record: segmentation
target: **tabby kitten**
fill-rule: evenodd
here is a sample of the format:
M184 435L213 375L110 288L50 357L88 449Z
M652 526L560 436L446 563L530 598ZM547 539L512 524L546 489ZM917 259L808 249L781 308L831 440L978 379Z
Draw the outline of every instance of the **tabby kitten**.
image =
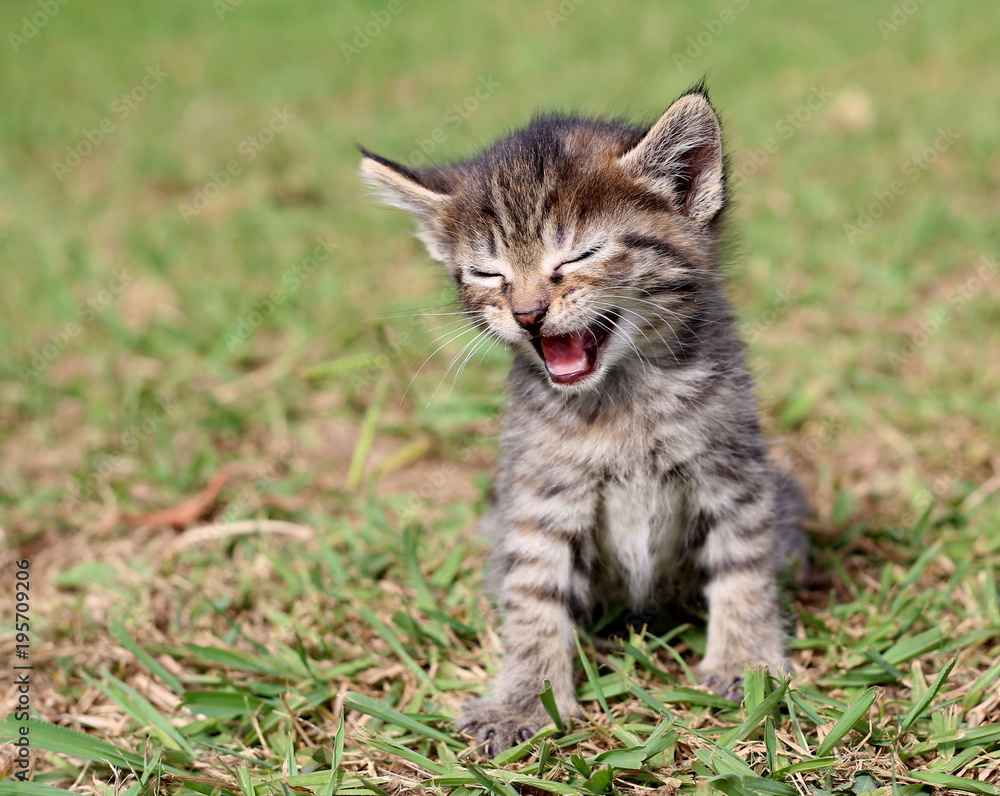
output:
M564 718L575 710L573 673L574 625L597 606L623 604L646 616L703 592L709 612L706 654L699 668L700 680L721 695L738 696L745 664L781 671L785 663L776 579L780 563L792 554L804 562L807 546L800 524L806 508L798 485L777 470L765 451L741 343L721 285L720 238L727 197L720 123L704 89L698 86L679 98L649 129L619 121L546 114L491 146L475 159L421 171L364 151L362 176L389 203L413 213L430 255L449 270L470 319L514 350L499 467L484 530L495 544L492 572L505 618L503 664L491 698L466 703L458 724L494 755L528 738L549 720L538 697L547 678Z

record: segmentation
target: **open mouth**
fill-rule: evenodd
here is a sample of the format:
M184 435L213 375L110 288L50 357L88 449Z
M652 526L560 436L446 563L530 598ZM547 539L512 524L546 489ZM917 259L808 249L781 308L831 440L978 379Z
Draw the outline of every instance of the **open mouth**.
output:
M545 365L550 378L557 384L568 385L579 383L596 371L602 349L617 317L605 318L599 323L567 334L555 336L538 336L531 339L532 343Z

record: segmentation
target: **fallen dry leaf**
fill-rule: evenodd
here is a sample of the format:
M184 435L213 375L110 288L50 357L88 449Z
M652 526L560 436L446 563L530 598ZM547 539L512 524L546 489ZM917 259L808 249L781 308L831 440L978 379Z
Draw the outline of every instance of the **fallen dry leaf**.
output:
M229 478L225 470L220 470L211 480L206 488L198 494L170 508L137 515L125 515L122 520L131 527L147 526L160 527L170 527L177 531L188 527L208 514L215 504L221 490Z

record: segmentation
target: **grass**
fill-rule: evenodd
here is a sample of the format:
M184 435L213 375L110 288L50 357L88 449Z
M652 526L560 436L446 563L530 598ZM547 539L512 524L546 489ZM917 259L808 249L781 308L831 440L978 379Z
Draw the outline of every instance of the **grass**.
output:
M95 0L50 10L19 0L3 4L0 55L0 252L8 275L0 295L0 451L3 599L14 606L18 560L30 571L30 722L19 721L12 685L0 739L30 731L31 785L19 781L15 746L0 754L0 794L109 793L597 793L858 794L1000 793L1000 600L998 278L995 25L992 3L805 6L789 2L693 4L524 2L493 4L175 2L144 8ZM705 646L701 622L662 637L640 632L617 647L583 636L579 692L585 715L562 733L551 727L497 761L484 760L450 724L462 702L490 681L499 661L498 618L481 591L486 547L474 531L491 469L506 357L491 350L456 375L460 340L434 354L445 319L418 313L452 298L402 216L375 207L358 186L355 141L403 160L460 156L545 107L653 115L706 71L726 124L738 191L732 293L750 342L764 418L776 453L807 485L813 507L814 575L786 596L796 676L789 685L749 672L744 703L728 703L695 686L688 673ZM222 471L226 479L207 533L150 525L142 516L194 498ZM239 521L257 521L256 532L230 532ZM4 650L20 642L6 625Z

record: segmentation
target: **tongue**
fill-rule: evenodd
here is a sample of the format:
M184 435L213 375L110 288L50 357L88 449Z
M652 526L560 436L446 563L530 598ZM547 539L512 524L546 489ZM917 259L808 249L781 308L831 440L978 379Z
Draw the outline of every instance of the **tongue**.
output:
M548 371L554 376L565 376L586 370L590 367L586 343L593 340L592 335L585 329L565 335L553 337L541 337L541 347Z

